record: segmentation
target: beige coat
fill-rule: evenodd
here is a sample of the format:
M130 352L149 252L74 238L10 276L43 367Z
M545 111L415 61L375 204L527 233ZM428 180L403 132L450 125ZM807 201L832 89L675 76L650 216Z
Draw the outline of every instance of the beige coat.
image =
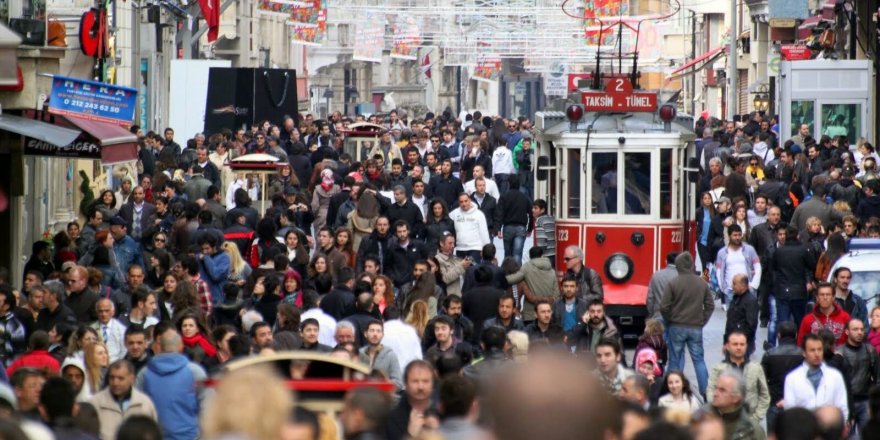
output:
M158 416L153 403L147 395L132 387L131 396L128 408L124 413L107 388L94 395L91 400L91 404L96 408L100 422L100 431L102 440L111 440L115 438L117 430L126 418L137 415L146 416L158 422Z

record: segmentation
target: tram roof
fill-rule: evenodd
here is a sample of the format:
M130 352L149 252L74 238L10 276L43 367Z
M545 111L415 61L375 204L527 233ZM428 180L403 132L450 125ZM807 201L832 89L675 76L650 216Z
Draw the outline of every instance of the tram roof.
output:
M591 112L585 114L576 127L579 132L586 133L588 127L592 124L592 133L630 133L663 134L667 133L664 129L664 124L657 113L599 113ZM544 136L555 137L571 132L571 126L564 112L554 111L536 113L536 129ZM672 133L679 133L684 136L693 138L695 136L692 129L693 117L689 115L677 115L672 124Z

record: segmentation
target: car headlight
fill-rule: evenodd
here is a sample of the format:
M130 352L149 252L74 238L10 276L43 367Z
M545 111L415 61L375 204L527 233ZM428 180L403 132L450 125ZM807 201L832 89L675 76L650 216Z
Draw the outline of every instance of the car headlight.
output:
M620 253L611 256L606 260L605 267L605 273L609 280L619 283L622 283L628 280L632 276L634 268L632 260L627 255Z

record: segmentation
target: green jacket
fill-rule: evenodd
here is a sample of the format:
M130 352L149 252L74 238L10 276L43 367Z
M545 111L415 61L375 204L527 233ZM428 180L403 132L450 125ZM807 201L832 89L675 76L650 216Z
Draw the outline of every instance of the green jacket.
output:
M534 297L538 297L545 298L550 301L552 305L560 296L558 291L556 274L548 258L543 257L532 259L525 263L519 271L506 277L507 282L512 286L524 280L528 287ZM526 298L523 302L522 317L522 321L532 321L536 319L535 304Z
M767 383L764 371L760 363L754 362L747 362L740 371L743 375L746 381L747 392L744 401L746 410L752 419L756 422L760 422L764 417L769 407L771 400ZM718 377L725 371L729 369L738 369L726 359L713 367L710 374L708 385L706 393L707 402L711 404L717 382Z
M724 428L724 440L766 440L766 435L760 424L748 415L743 405L731 412L727 413L722 413L716 408L709 405L707 409L721 418Z

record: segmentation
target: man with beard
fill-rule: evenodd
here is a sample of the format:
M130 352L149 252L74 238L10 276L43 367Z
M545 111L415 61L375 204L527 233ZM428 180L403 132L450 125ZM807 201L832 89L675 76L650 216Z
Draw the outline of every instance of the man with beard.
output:
M868 311L865 299L856 294L849 289L849 285L852 279L852 271L846 267L839 267L832 272L832 277L835 288L835 302L853 318L861 320L864 325L869 324L868 317Z
M484 330L490 327L501 327L507 332L514 330L522 331L525 329L523 323L519 317L514 316L515 301L511 295L505 295L500 298L498 302L497 313L495 317L487 319L483 325L483 330Z
M622 343L620 334L610 317L605 314L605 307L601 300L594 299L588 303L587 312L581 317L581 321L573 328L569 336L568 345L574 348L575 353L588 352L594 352L601 339L610 339L616 341L619 347Z
M865 335L865 325L863 321L853 318L848 322L846 331L847 339L846 343L837 347L835 351L843 357L845 368L848 372L849 388L852 398L854 433L859 432L867 423L869 418L868 403L869 391L880 379L880 359L874 347L870 344L864 343Z
M382 322L378 320L374 320L367 325L364 335L367 345L361 348L359 352L361 362L380 372L389 380L395 384L398 390L403 388L403 381L401 377L400 367L396 355L392 349L382 344L382 339L384 335L384 326Z
M551 302L545 299L541 299L535 304L536 320L527 326L525 330L531 342L542 342L551 345L555 345L562 342L564 334L560 325L553 321L553 307Z
M436 365L439 359L449 355L457 356L462 361L462 365L469 364L471 360L473 351L471 345L455 336L453 330L455 325L452 317L441 315L436 318L433 323L433 329L436 343L427 350L425 354L425 359L433 365Z

